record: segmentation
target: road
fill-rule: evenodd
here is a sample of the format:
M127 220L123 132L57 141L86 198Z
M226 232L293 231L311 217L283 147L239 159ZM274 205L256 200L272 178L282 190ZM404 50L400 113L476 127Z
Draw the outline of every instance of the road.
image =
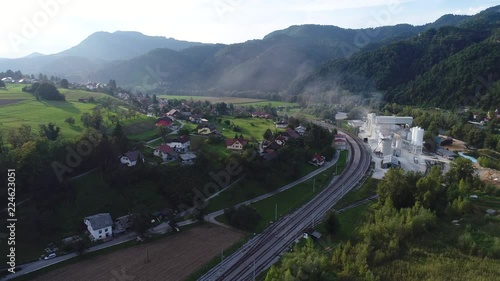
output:
M78 255L75 253L71 253L48 260L41 260L24 264L16 267L16 273L5 276L0 280L9 280L44 268L70 259L75 257ZM102 249L120 244L134 239L138 236L134 233L129 233L122 236L117 237L110 241L89 248L87 252L92 252L97 251Z
M280 256L295 240L301 236L305 229L320 222L323 216L341 197L355 186L359 182L369 169L370 163L370 156L363 143L357 138L347 135L349 147L349 156L346 168L342 174L334 179L329 187L320 192L317 196L293 213L280 219L269 227L262 233L254 237L236 252L212 269L199 279L200 281L231 280L252 280L259 274L267 269L278 260ZM320 125L327 126L325 123Z

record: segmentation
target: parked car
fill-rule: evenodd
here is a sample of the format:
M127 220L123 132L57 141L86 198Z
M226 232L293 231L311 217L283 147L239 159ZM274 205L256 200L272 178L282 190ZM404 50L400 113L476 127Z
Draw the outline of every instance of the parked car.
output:
M52 253L44 257L45 260L48 260L56 257L56 253Z

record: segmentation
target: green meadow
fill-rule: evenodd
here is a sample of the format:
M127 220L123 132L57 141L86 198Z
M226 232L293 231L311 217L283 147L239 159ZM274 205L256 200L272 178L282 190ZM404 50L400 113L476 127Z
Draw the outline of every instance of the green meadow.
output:
M22 92L23 85L17 85L7 84L6 89L0 89L0 131L4 132L11 128L17 128L24 124L32 126L34 132L38 129L38 125L53 122L61 128L61 133L63 137L71 138L79 136L84 128L80 118L83 113L91 111L97 104L78 102L78 99L83 98L87 99L91 97L97 99L110 96L103 93L82 91L83 90L59 89L60 92L66 95L66 101L37 101L33 95L29 93ZM126 121L127 125L133 125L135 121L143 122L147 117L139 117ZM76 120L74 125L70 125L64 122L68 117L72 117ZM107 113L103 114L105 122L108 122ZM154 120L149 122L154 124Z

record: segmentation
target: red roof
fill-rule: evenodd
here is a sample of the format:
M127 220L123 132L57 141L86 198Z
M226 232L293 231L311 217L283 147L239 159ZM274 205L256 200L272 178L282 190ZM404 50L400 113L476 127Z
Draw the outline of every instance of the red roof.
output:
M319 154L317 153L313 155L313 161L314 159L317 160L319 162L325 161L325 158Z
M235 143L238 142L243 146L247 144L249 142L247 141L243 138L234 138L232 139L227 139L226 142L226 146L231 146Z
M300 136L297 132L290 128L286 128L288 129L285 131L285 135L286 134L290 137L294 139L296 139L300 138Z
M156 149L160 151L165 154L173 152L174 150L173 148L165 144L163 144L156 148Z

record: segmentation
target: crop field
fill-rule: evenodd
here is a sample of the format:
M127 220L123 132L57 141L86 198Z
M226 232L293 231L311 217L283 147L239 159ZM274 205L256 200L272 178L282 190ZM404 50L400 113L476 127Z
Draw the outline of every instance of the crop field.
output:
M235 104L239 104L256 103L265 102L265 100L259 99L246 98L234 97L222 97L200 96L194 96L172 95L160 95L157 97L161 98L172 99L185 100L204 101L208 101L212 103L219 103L224 102L228 104L230 103Z
M208 262L220 254L221 250L228 248L243 238L244 234L237 231L211 225L206 225L193 228L181 233L150 243L139 245L96 257L60 268L34 279L38 281L61 281L70 280L74 281L111 280L121 277L127 276L128 280L166 280L171 281L184 280L191 274L204 266Z

